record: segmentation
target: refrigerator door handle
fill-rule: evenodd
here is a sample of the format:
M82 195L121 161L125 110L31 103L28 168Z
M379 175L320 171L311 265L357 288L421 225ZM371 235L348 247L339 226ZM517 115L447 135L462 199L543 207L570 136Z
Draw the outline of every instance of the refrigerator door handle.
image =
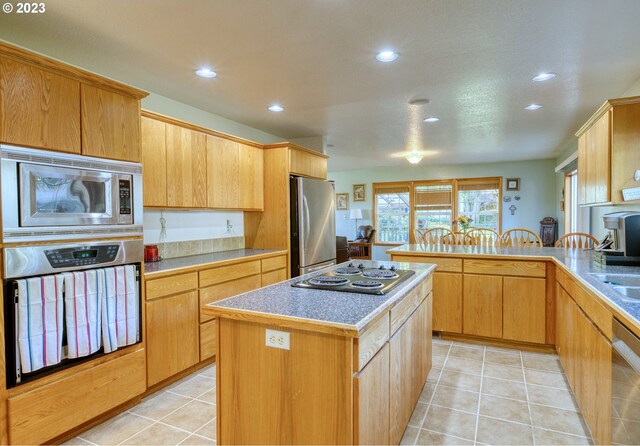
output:
M308 238L310 235L311 230L310 225L310 214L308 205L307 198L306 196L303 196L303 200L304 218L304 226L305 224L304 232L303 237L304 235L304 243L305 249L308 245Z

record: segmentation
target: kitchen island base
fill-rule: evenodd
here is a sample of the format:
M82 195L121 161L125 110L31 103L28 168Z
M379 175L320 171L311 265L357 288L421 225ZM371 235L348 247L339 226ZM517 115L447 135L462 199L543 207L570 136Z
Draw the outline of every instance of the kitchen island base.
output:
M422 275L421 279L383 312L377 315L360 330L341 330L298 320L279 320L275 316L271 322L256 320L268 315L245 314L206 308L219 318L217 342L217 426L218 444L399 444L431 368L431 275Z

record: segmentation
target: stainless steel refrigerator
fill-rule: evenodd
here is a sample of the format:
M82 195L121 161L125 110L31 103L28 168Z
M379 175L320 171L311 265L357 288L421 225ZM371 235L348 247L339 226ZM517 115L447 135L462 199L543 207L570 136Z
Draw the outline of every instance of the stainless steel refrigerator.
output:
M291 276L296 277L335 264L336 258L335 203L335 191L333 183L326 181L292 176L290 180L291 226Z

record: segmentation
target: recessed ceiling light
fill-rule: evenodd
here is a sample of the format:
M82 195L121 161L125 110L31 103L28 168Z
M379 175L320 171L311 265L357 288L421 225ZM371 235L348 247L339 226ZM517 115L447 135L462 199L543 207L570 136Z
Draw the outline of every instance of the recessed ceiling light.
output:
M533 103L525 107L525 111L526 110L532 111L537 110L543 107L541 104Z
M269 111L274 112L280 112L284 111L284 107L278 104L274 104L268 107L268 109Z
M431 102L430 99L424 98L420 98L416 99L413 99L408 102L410 106L411 105L426 105L430 103Z
M195 71L195 72L197 76L204 78L213 78L217 77L217 73L209 68L210 67L202 67Z
M433 123L439 121L439 118L431 116L426 118L425 117L424 122L430 123Z
M412 164L416 164L420 162L423 158L423 155L417 152L410 152L405 158Z
M532 78L532 81L537 82L541 82L549 80L554 78L558 75L557 74L552 72L545 72L537 75Z
M392 62L399 58L399 54L391 50L380 51L376 56L376 59L381 62Z

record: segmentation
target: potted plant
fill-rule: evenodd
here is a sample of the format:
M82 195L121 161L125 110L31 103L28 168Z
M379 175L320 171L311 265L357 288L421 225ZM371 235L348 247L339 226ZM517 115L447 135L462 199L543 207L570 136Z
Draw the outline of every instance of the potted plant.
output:
M467 232L470 227L470 225L473 221L473 219L469 217L462 215L457 218L457 219L453 221L453 224L457 224L459 228L462 232Z

